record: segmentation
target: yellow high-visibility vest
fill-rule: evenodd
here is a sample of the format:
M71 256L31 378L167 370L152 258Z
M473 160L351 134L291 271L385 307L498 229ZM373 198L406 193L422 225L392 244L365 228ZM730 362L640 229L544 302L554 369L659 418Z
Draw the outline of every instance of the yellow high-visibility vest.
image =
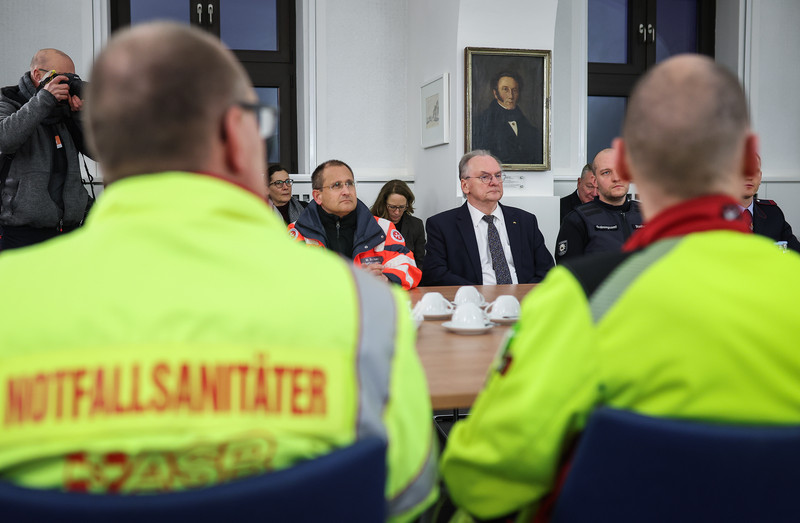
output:
M388 442L386 494L392 518L409 520L436 497L436 450L431 427L431 408L425 377L414 348L415 334L405 294L350 266L329 251L303 248L287 236L284 224L262 199L228 182L205 175L173 172L132 177L110 184L94 208L85 227L56 240L0 255L0 272L5 275L0 316L0 477L25 486L97 492L149 492L199 487L289 466L368 436L380 436Z

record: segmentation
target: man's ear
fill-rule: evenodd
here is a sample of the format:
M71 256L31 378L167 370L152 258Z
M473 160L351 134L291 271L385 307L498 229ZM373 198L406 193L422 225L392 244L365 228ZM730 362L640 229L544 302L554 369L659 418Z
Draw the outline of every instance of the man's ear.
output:
M322 191L318 189L312 189L312 197L317 204L321 206L321 195Z
M757 174L761 168L758 154L759 144L758 136L752 133L748 133L745 140L744 148L743 173L744 178L749 178L757 175Z
M40 68L35 67L31 69L30 74L32 80L34 84L34 86L38 87L43 75L43 72L38 69Z
M615 171L622 181L629 183L633 181L626 156L626 147L623 139L618 137L613 140L612 145L616 155L615 164Z

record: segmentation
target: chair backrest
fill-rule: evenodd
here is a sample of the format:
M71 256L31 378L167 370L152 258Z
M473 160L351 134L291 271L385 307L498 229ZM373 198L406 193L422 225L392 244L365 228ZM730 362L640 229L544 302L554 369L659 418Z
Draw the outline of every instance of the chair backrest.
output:
M140 495L102 495L26 489L0 481L0 521L40 522L123 523L131 522L160 523L173 523L181 521L218 523L222 521L253 522L271 522L340 521L373 523L386 520L385 481L385 442L372 437L315 459L303 462L284 470L200 489L162 494Z
M552 522L612 521L617 522L707 522L800 521L800 507L795 497L800 486L800 427L762 427L721 425L656 418L602 407L592 415L582 436L553 513Z

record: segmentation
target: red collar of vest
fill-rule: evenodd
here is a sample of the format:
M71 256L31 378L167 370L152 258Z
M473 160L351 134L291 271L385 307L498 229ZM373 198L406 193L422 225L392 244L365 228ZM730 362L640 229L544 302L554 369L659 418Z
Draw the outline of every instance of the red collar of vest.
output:
M714 230L730 230L745 233L751 232L741 217L741 210L736 201L731 197L722 195L713 195L692 199L667 208L646 223L645 227L635 232L623 246L623 251L631 251L643 248L659 240L671 237L682 236L690 233Z

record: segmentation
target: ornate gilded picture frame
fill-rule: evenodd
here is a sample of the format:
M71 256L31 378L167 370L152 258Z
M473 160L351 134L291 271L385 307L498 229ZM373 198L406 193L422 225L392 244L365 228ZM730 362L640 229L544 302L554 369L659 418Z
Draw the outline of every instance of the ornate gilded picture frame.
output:
M545 171L550 169L550 115L551 51L466 47L465 52L466 110L465 153L475 149L487 149L501 160L503 170Z

